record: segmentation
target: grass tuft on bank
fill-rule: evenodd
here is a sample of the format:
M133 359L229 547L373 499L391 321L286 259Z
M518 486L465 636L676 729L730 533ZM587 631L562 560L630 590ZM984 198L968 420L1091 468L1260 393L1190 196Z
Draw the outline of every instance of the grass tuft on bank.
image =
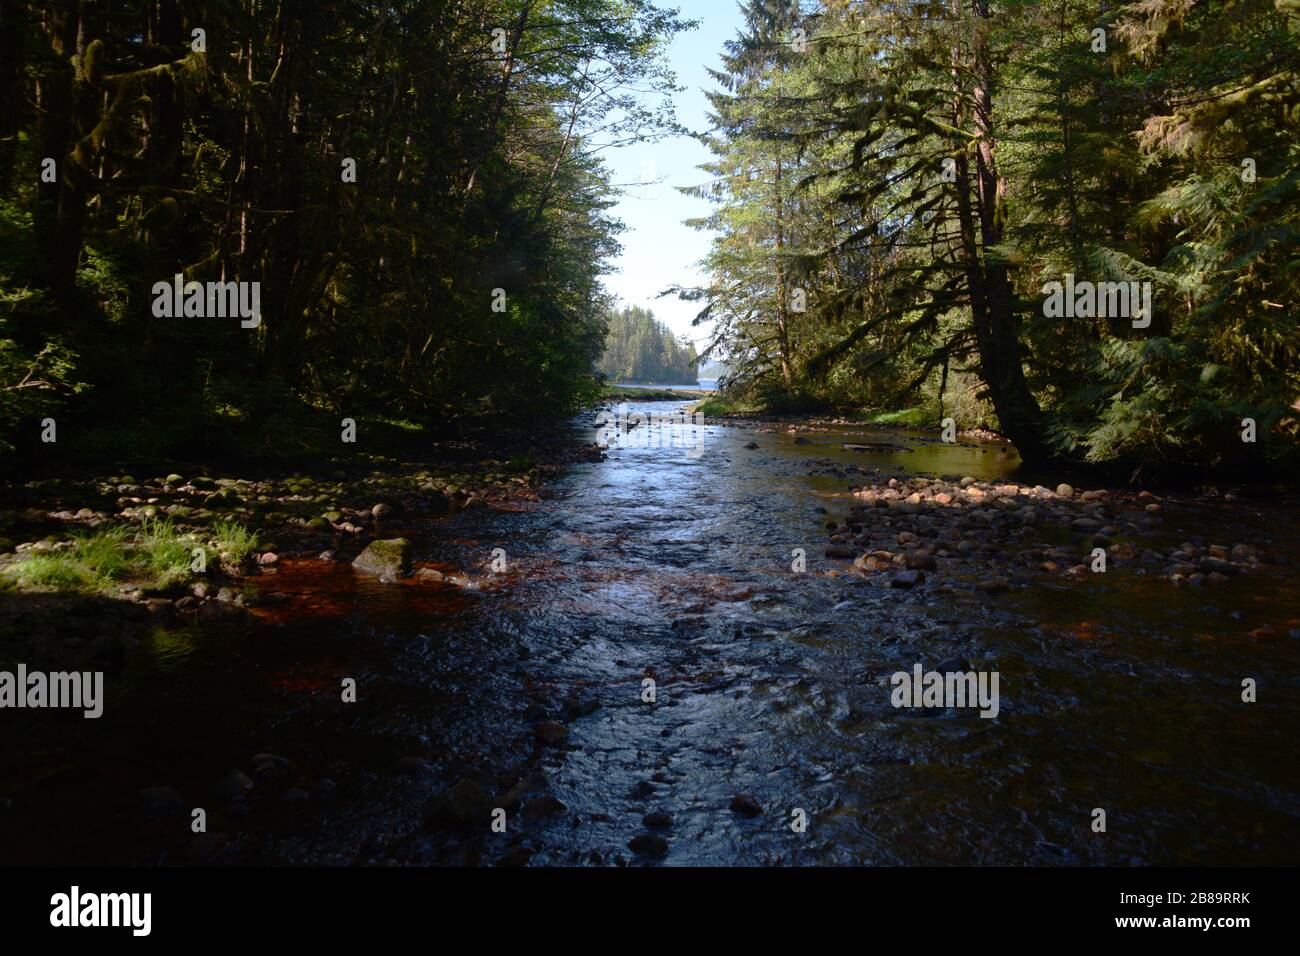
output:
M692 411L702 414L706 417L722 417L735 414L750 414L759 413L765 410L763 404L721 395L714 395L693 406Z
M865 421L870 424L918 428L933 426L935 419L925 409L917 407L871 414L866 417Z
M115 593L122 584L131 584L147 591L163 592L188 583L194 574L195 549L203 549L205 564L218 558L224 563L237 564L249 557L257 547L257 535L236 521L222 520L214 526L212 539L204 540L198 533L181 533L169 519L145 519L137 529L124 524L100 529L92 533L75 535L68 541L55 543L49 550L29 551L0 570L0 583L23 590L71 591L89 594Z

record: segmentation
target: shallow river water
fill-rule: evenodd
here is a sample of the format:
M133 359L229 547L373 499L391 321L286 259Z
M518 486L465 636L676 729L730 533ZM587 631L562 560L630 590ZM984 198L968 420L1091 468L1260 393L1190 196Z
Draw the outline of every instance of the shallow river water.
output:
M468 569L483 587L366 583L346 565L291 559L256 583L291 596L249 624L157 628L110 683L104 719L19 716L21 747L6 748L0 817L5 862L501 863L562 864L646 863L628 842L652 831L666 840L665 864L1293 864L1300 853L1300 665L1296 509L1263 501L1167 501L1160 533L1170 541L1245 542L1291 561L1217 587L1185 588L1123 568L1081 580L1045 577L994 595L963 586L887 589L825 557L827 519L846 514L862 468L983 478L1011 475L1016 462L995 445L951 446L846 427L794 436L742 426L700 428L693 446L647 424L601 462L573 465L540 502L505 511L470 510L439 521L417 541L417 559L445 570ZM989 720L970 710L901 710L890 705L889 674L951 663L999 674L999 715ZM422 825L421 810L430 797L467 778L495 797L523 779L555 801L507 814L506 833ZM903 452L846 452L842 442L872 438L911 446ZM254 777L253 790L233 802L221 790L231 769ZM569 730L563 741L538 742L535 728L551 719ZM653 810L671 814L670 827L649 831L642 818ZM207 810L208 835L189 832L193 807ZM761 814L732 812L737 795L750 796ZM1242 703L1241 680L1257 680L1258 702ZM344 678L357 680L357 702L339 700ZM489 574L494 549L504 550L506 573ZM1106 809L1106 833L1093 832L1094 808ZM596 437L590 416L576 426L585 441ZM806 571L791 570L796 548L806 553ZM644 702L645 679L654 680L655 703ZM661 414L686 404L634 408ZM802 809L807 830L790 827Z

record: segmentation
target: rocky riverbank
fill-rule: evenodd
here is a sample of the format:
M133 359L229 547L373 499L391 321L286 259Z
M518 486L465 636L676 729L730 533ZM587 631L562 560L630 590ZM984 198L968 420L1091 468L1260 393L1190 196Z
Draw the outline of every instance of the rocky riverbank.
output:
M1163 499L1150 491L1078 490L1063 482L1054 488L1003 481L980 481L973 478L881 477L853 489L854 502L845 515L826 520L829 536L826 557L851 563L854 571L893 588L913 588L937 581L951 587L955 581L988 592L1004 591L1043 578L1083 578L1125 567L1137 574L1157 576L1175 587L1225 586L1286 563L1285 556L1266 553L1247 542L1204 538L1170 544L1165 518L1167 508L1185 508L1196 503L1182 498Z
M711 424L751 428L757 433L818 434L830 434L845 428L869 428L875 431L892 431L906 433L912 440L927 441L943 441L939 428L925 428L903 422L883 421L834 414L818 415L749 411L731 411L719 414L710 414L707 405L702 405L706 419ZM1001 444L1011 450L1010 443L997 433L978 427L957 429L955 436L958 440Z
M598 458L602 453L593 445L569 444L526 455L433 463L376 462L367 473L332 472L255 478L174 472L146 478L121 473L87 480L39 479L10 487L0 499L0 659L53 662L120 660L143 626L240 619L255 607L285 603L289 598L269 575L285 558L351 563L375 542L436 535L438 521L458 511L483 508L520 509L540 501L547 482L571 461ZM418 568L411 579L421 584L470 586L468 575ZM401 576L412 571L408 542Z

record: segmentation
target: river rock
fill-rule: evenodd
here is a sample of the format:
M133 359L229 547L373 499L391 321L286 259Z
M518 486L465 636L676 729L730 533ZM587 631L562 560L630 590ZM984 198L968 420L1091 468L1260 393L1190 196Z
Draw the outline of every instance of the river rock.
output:
M146 788L139 791L141 799L145 809L148 813L164 816L181 815L185 809L183 800L179 791L172 787L163 786Z
M925 574L920 569L912 569L899 572L890 580L890 588L907 589L915 587L921 584L925 581Z
M757 817L762 814L762 807L753 797L747 794L738 794L732 800L729 807L731 811L741 816L749 818Z
M251 762L255 775L260 778L277 774L287 769L289 762L287 758L273 753L263 752L253 755Z
M1227 561L1217 557L1204 557L1199 560L1198 565L1199 571L1207 574L1214 573L1226 576L1236 574L1238 570L1236 567Z
M534 771L516 782L512 788L501 798L500 806L510 812L518 808L524 797L544 792L548 785L548 780L545 774L539 771Z
M411 543L403 538L372 541L353 562L353 567L358 570L376 575L382 581L394 581L408 573L411 565Z
M656 834L640 834L629 841L628 847L640 856L658 858L665 856L668 851L668 843L663 837Z
M937 566L936 560L932 552L925 550L907 552L904 556L905 567L909 570L935 570Z
M535 733L537 740L548 746L557 746L567 739L569 732L568 728L556 721L545 721L536 728Z
M215 789L216 795L224 801L234 801L242 799L253 787L253 780L239 770L231 769L218 783Z
M492 799L478 784L467 778L463 778L449 790L433 798L425 807L424 817L427 824L440 824L467 827L486 827L490 822L493 809Z
M532 798L524 807L523 814L526 818L534 819L558 815L567 812L567 806L557 798L551 795L543 795Z

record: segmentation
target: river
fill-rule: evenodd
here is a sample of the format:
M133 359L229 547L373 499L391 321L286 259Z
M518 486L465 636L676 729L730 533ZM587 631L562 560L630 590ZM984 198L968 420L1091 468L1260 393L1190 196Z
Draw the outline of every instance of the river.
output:
M1016 468L1002 446L973 442L951 445L851 427L811 431L801 445L781 428L644 425L603 461L572 466L535 505L462 512L417 530L417 557L435 568L472 569L481 588L363 582L344 564L289 558L262 583L291 597L250 624L156 628L110 683L106 717L96 721L25 716L23 755L8 754L1 829L7 862L494 863L569 864L1291 864L1300 845L1300 782L1294 753L1300 713L1296 508L1257 500L1168 501L1160 534L1171 541L1245 541L1291 562L1214 588L1190 589L1122 568L1084 580L1053 579L995 594L957 588L872 586L846 564L824 558L827 518L845 513L861 470L999 478ZM988 720L971 710L905 711L891 706L889 674L951 661L1000 675L1000 713ZM512 790L548 796L508 811L505 833L421 824L428 799L465 779L493 796ZM866 439L902 444L907 451L851 452L841 444ZM250 774L248 795L229 800L231 770ZM663 403L630 409L647 417L688 407ZM208 834L191 833L191 809L205 809ZM1242 703L1241 680L1257 680L1259 701ZM339 699L344 678L357 681L356 703ZM487 573L495 548L504 551L505 573ZM573 427L584 441L595 435L590 414ZM537 729L550 720L565 729L540 742ZM1094 808L1107 810L1106 833L1093 832ZM639 854L628 843L650 833L657 839ZM806 571L791 570L796 548L806 555ZM1266 622L1273 636L1246 636Z

